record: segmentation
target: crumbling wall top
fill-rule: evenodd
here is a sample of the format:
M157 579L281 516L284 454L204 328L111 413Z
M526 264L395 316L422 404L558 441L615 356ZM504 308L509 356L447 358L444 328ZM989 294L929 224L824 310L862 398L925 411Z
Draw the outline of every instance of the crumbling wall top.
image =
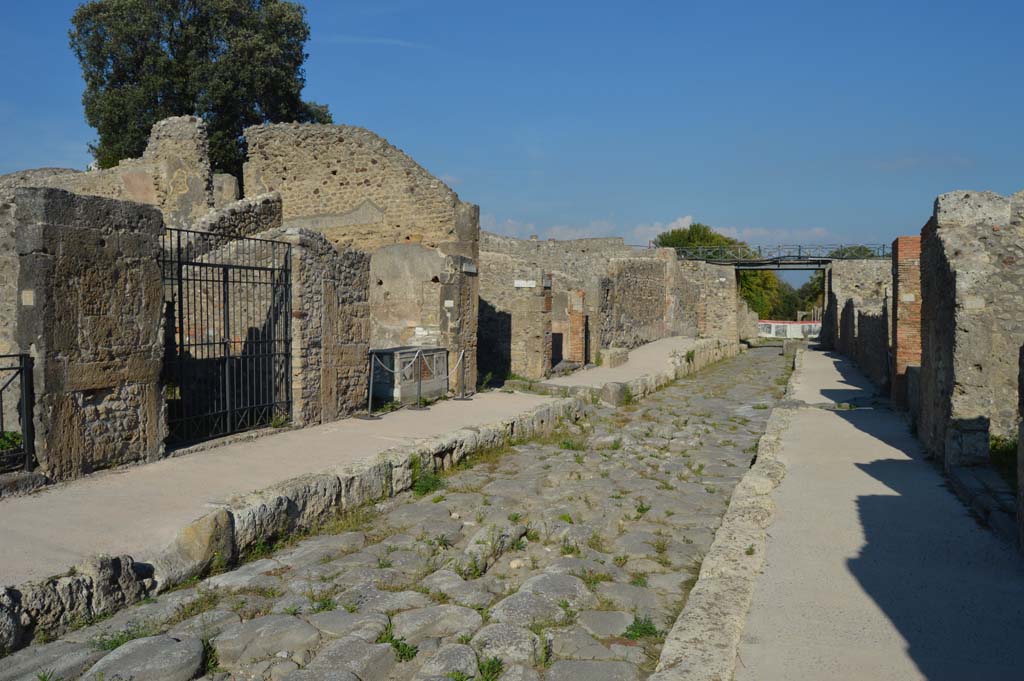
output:
M948 226L976 224L1006 224L1010 221L1011 207L1011 199L990 191L969 191L960 190L939 195L934 202L934 217L939 227Z
M456 193L442 181L428 172L411 157L375 133L355 126L289 123L254 126L245 131L249 157L243 168L245 195L274 191L282 193L284 225L313 229L325 234L333 243L346 244L371 252L398 243L421 243L449 254L476 258L479 238L479 208L461 201Z

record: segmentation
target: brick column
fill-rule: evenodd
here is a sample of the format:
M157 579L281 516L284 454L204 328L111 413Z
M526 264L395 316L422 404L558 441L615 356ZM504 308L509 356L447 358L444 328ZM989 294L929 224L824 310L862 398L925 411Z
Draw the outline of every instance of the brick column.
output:
M891 397L897 404L907 405L907 393L906 372L908 366L919 366L921 362L921 273L920 266L921 236L900 236L892 244L893 280L892 347Z
M569 290L567 296L568 336L566 345L567 349L565 359L571 362L585 363L588 359L586 351L587 347L587 315L585 309L585 295L583 290Z

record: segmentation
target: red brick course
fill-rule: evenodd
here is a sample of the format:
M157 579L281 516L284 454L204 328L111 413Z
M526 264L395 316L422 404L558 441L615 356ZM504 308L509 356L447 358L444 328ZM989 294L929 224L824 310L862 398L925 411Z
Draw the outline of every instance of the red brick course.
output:
M903 236L897 238L892 245L893 263L892 362L891 398L897 403L906 405L906 370L908 366L921 364L921 274L920 270L921 236Z

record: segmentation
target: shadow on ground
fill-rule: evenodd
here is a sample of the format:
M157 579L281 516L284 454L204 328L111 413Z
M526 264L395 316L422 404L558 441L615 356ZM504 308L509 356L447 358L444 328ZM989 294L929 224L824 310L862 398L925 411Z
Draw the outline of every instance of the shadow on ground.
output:
M940 471L924 457L920 444L906 425L870 387L827 391L829 399L860 405L874 406L834 412L855 427L905 454L907 458L887 458L853 465L891 489L896 495L862 495L855 499L866 542L859 555L847 562L849 570L899 631L908 644L908 654L926 679L947 681L1024 678L1024 646L1020 645L1024 626L1024 562L1013 548L978 523L948 488ZM829 353L830 358L845 359L837 365L846 383L861 387L867 381L845 358Z

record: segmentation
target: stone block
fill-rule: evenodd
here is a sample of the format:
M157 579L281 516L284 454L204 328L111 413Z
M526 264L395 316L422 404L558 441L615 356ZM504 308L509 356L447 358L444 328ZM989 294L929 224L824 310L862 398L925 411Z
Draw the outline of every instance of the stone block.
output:
M626 348L606 348L601 350L601 364L606 367L611 368L621 366L627 363L629 356L629 350Z
M633 400L633 396L631 390L628 384L619 382L608 382L602 387L601 396L601 400L607 404L614 406L620 406Z

